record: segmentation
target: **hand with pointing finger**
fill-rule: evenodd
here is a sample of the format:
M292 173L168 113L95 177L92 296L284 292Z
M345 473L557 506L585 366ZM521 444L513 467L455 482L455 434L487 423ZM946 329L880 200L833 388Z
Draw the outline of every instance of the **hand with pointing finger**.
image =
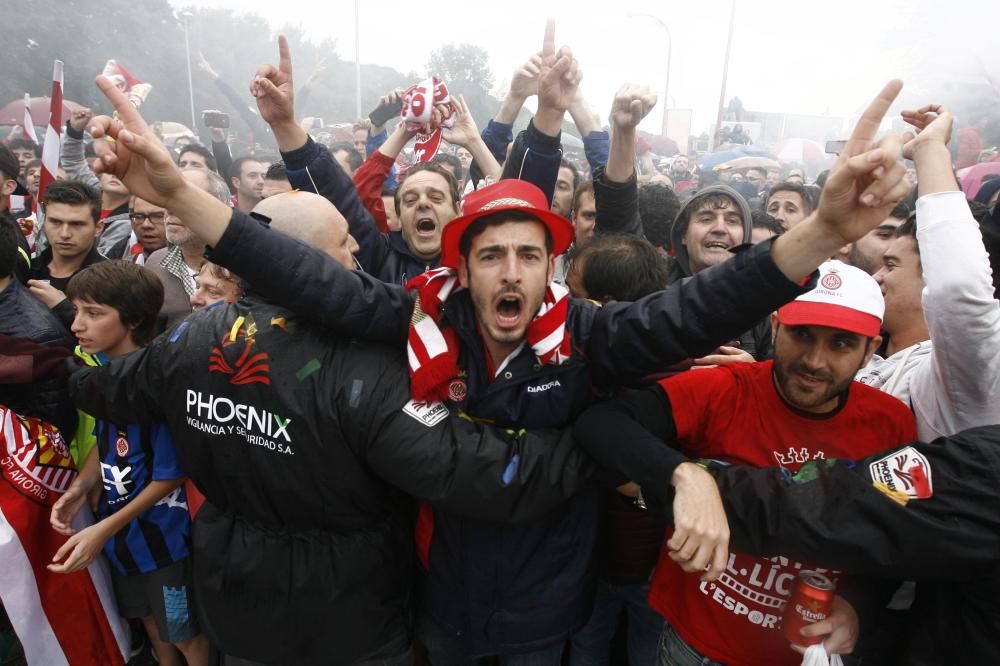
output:
M287 39L282 35L278 38L279 54L279 63L278 67L268 64L260 66L250 84L250 93L255 97L260 115L269 125L294 123L294 96L292 74L292 64Z
M123 182L131 193L153 204L166 207L174 195L190 185L181 175L169 153L124 94L107 77L97 76L97 85L114 106L118 117L114 119L107 116L99 116L92 119L90 129L98 159L94 167L97 174L110 173Z
M846 244L864 235L887 217L892 209L909 191L909 184L905 179L906 169L900 161L901 142L898 137L890 135L876 143L875 137L882 120L902 88L902 82L895 80L888 83L861 116L846 146L831 171L823 191L817 213L820 223L824 225Z
M557 53L554 46L555 34L554 21L548 20L540 56L538 92L539 108L544 107L564 113L574 102L582 75L569 47L563 46Z

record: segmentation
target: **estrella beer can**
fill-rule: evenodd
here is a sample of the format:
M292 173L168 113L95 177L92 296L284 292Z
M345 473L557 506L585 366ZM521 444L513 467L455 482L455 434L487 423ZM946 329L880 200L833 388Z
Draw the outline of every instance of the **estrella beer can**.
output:
M807 646L820 643L823 637L805 637L799 631L806 626L826 619L830 613L835 592L835 586L829 578L815 571L801 571L798 575L782 621L784 635L791 643L802 646Z

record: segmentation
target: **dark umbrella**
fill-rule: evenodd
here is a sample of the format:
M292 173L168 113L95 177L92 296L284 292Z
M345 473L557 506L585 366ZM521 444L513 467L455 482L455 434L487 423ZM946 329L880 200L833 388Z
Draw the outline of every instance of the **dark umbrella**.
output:
M755 156L768 158L774 160L775 156L763 148L755 146L737 146L737 147L723 150L706 155L698 162L702 170L711 169L720 164L730 161L749 156Z
M50 97L31 97L30 102L30 111L32 122L40 132L44 135L44 128L48 125L51 102ZM22 125L24 121L24 101L23 97L6 104L0 110L0 125ZM69 119L73 111L83 108L80 104L64 99L63 104L62 118L64 122Z

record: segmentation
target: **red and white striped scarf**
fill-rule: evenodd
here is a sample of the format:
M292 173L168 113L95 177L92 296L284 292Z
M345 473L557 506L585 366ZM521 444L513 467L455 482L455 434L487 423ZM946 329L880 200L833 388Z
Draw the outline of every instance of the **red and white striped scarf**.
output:
M410 326L407 347L411 381L411 397L417 401L429 402L447 400L449 382L458 376L459 341L455 329L439 327L441 307L450 296L460 290L457 275L453 269L442 267L419 275L408 282L405 289L418 292ZM540 364L560 365L569 359L572 351L570 338L565 326L570 293L558 283L550 283L546 290L540 309L528 326L526 338Z

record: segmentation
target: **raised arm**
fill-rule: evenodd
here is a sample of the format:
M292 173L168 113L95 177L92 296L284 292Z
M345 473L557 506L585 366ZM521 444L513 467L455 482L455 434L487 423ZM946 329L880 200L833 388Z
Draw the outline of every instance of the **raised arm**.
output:
M593 316L590 338L584 343L591 363L594 382L601 386L611 387L624 382L633 382L687 358L699 358L740 335L782 305L807 290L810 285L789 280L774 261L772 241L766 241L720 264L632 303L617 302L582 312L581 316Z
M90 109L85 108L74 111L67 122L65 135L62 141L62 150L60 156L60 163L66 171L67 176L71 179L78 180L100 191L101 187L99 179L90 168L85 158L83 142L84 132L93 116Z
M636 127L656 103L656 98L648 88L627 83L616 93L611 116L613 128L610 151L606 167L594 169L595 206L597 211L596 233L627 233L642 236L642 226L638 210L638 183L634 165L635 161L635 147Z
M759 245L684 282L630 304L619 303L606 306L594 315L594 323L587 346L597 382L613 384L623 380L634 380L686 358L698 358L751 328L755 323L801 293L808 278L834 251L878 225L910 187L905 180L905 169L897 159L902 143L891 135L874 148L872 140L880 122L902 85L896 80L887 85L862 116L845 152L831 171L817 211L784 235Z
M182 219L197 236L216 249L213 259L259 287L265 295L285 304L295 304L299 312L348 334L398 344L405 338L413 303L401 288L393 288L370 277L344 269L325 254L278 233L262 227L183 178L166 149L158 140L138 112L107 78L98 77L98 85L119 113L120 123L103 116L93 119L92 132L97 139L95 146L100 159L98 171L113 173L137 196L168 209ZM300 301L304 296L312 301L303 305ZM278 256L289 259L275 261Z
M909 192L909 183L904 179L905 167L898 159L901 149L900 139L892 134L876 143L875 137L882 120L902 88L901 81L893 80L888 83L862 114L845 148L832 168L821 197L819 208L805 220L777 238L773 248L773 260L790 280L797 281L804 279L822 262L835 254L840 247L862 236L889 216L893 206Z
M232 86L225 81L211 66L204 55L200 53L197 65L198 69L206 73L212 81L237 112L250 129L258 141L263 141L269 134L267 126Z
M456 112L454 125L450 128L443 128L442 137L445 141L465 148L479 167L483 175L494 181L499 180L501 173L501 167L480 135L479 131L463 97L455 97Z
M967 427L1000 423L1000 308L994 294L991 268L979 228L954 177L948 148L953 118L944 106L930 105L916 111L904 111L902 116L920 132L904 145L904 156L912 158L916 166L920 196L917 202L917 239L925 286L922 295L922 307L932 342L930 362L911 383L910 395L918 413L933 414L934 418L920 418L921 436L926 439L950 434Z
M538 86L538 108L527 129L518 136L503 170L502 178L517 178L531 182L540 188L550 202L553 195L562 154L560 142L561 124L566 111L575 99L581 76L576 60L567 46L555 51L555 29L553 21L548 21L540 55L541 61Z
M576 96L568 111L576 126L584 145L584 149L587 160L592 172L607 164L609 156L609 133L600 129L600 124L582 92L579 88Z
M271 127L285 163L289 180L294 188L318 193L332 202L348 221L350 231L360 247L357 257L363 268L373 274L377 273L389 251L387 242L380 232L374 220L360 199L354 183L325 148L314 142L304 129L295 122L292 61L285 36L279 36L279 65L261 65L250 87L251 93L255 96L260 114Z

